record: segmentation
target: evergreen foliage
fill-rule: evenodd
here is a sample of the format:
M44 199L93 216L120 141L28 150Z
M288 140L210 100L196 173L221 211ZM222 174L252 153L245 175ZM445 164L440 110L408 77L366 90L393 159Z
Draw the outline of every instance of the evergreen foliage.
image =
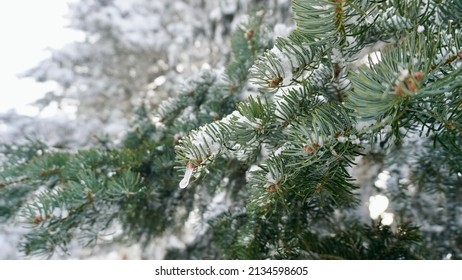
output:
M27 254L49 256L60 250L64 251L72 238L79 238L84 246L95 244L116 225L120 225L123 233L116 237L123 242L140 241L147 245L157 237L172 235L182 239L191 234L183 249L171 248L164 257L170 259L423 259L462 258L461 221L462 159L461 147L462 119L462 7L458 1L415 0L402 1L388 0L292 0L292 7L296 28L285 38L279 37L273 42L261 11L254 14L236 30L231 39L232 58L225 70L204 70L182 87L178 96L164 101L154 113L140 106L133 127L121 145L115 146L102 140L99 147L78 151L58 150L37 142L19 147L5 146L3 163L0 171L1 217L6 220L18 215L32 228L24 237L21 248ZM371 186L357 184L351 170L360 157L373 158L392 174L389 188L373 190L391 197L394 223L387 226L380 217L374 221L360 219L357 210L362 205L361 193ZM195 224L193 232L185 232L191 223Z

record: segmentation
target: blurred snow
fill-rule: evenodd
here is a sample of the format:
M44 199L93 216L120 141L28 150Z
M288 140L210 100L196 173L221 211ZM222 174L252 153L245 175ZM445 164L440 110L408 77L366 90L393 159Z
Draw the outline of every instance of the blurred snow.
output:
M39 98L41 94L53 88L53 84L40 85L30 79L26 80L19 80L16 75L28 69L49 55L45 48L51 47L59 48L69 41L81 39L83 34L75 30L65 28L67 21L63 16L67 8L67 3L71 0L50 0L46 2L30 0L17 0L0 2L0 32L2 40L0 47L0 75L2 79L0 86L0 112L5 112L13 108L18 112L29 115L37 112L27 104Z
M0 46L0 74L1 78L0 89L0 141L19 143L25 140L26 135L44 140L53 145L63 144L72 142L78 145L84 145L90 131L77 131L71 128L79 124L68 125L74 121L70 115L56 106L41 113L30 104L44 95L43 94L55 88L56 84L51 82L45 83L39 83L31 79L21 79L16 76L49 56L48 48L60 48L68 42L82 40L84 33L64 27L69 24L63 16L67 10L67 3L77 0L49 0L45 2L32 0L0 1L0 31L2 42ZM21 237L28 230L18 225L10 224L0 224L0 259L17 259L22 257L16 247Z
M384 213L387 208L389 203L389 199L386 196L382 195L374 195L376 196L371 196L369 199L369 207L370 215L372 219L377 219L380 215Z
M119 123L112 123L109 125L103 125L100 120L96 119L80 120L82 119L73 119L64 113L58 113L48 117L42 117L38 118L18 114L13 111L4 113L0 113L0 143L12 143L19 144L23 143L29 139L42 141L51 146L85 147L96 143L97 138L108 136L112 139L121 139L125 133L127 125L127 120L121 119Z
M21 235L28 231L24 228L16 225L6 224L1 223L0 226L0 260L11 259L18 259L22 257L22 253L18 252L17 245L20 239Z

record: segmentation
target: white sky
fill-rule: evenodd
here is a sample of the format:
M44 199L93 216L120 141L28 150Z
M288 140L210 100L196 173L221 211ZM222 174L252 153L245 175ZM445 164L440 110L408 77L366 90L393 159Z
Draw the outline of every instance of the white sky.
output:
M18 113L32 115L35 111L27 105L38 99L45 93L53 88L53 84L36 83L33 79L18 79L16 75L25 71L35 66L50 54L45 49L49 47L59 48L68 42L82 38L81 33L65 28L68 22L64 17L67 11L67 4L70 0L48 0L44 1L30 0L10 0L8 1L0 1L0 113L7 111L14 108Z

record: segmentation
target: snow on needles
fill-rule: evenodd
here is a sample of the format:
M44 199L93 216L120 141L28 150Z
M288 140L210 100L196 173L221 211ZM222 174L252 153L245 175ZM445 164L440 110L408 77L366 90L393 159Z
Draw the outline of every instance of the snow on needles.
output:
M182 140L179 146L182 151L184 157L189 160L186 167L186 171L183 178L179 184L180 188L184 188L188 185L193 172L200 164L214 159L222 150L226 137L224 136L232 133L231 125L236 124L242 125L251 133L254 131L262 131L262 120L256 118L250 119L242 114L237 110L236 110L221 120L216 122L204 125L188 134L187 140ZM226 146L234 147L236 156L245 156L245 148L232 141L227 141ZM253 142L252 139L249 143Z
M289 57L282 51L276 46L272 48L272 51L273 55L278 59L282 68L282 74L283 82L282 80L283 85L288 85L291 81L293 77L293 67L298 67L298 65L293 65L293 63Z

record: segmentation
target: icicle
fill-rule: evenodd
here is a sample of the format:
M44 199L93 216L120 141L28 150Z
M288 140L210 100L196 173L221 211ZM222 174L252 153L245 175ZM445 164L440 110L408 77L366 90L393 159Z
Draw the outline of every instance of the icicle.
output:
M183 189L187 187L189 183L194 167L190 164L188 164L186 168L186 171L183 179L180 181L179 186L179 187Z

